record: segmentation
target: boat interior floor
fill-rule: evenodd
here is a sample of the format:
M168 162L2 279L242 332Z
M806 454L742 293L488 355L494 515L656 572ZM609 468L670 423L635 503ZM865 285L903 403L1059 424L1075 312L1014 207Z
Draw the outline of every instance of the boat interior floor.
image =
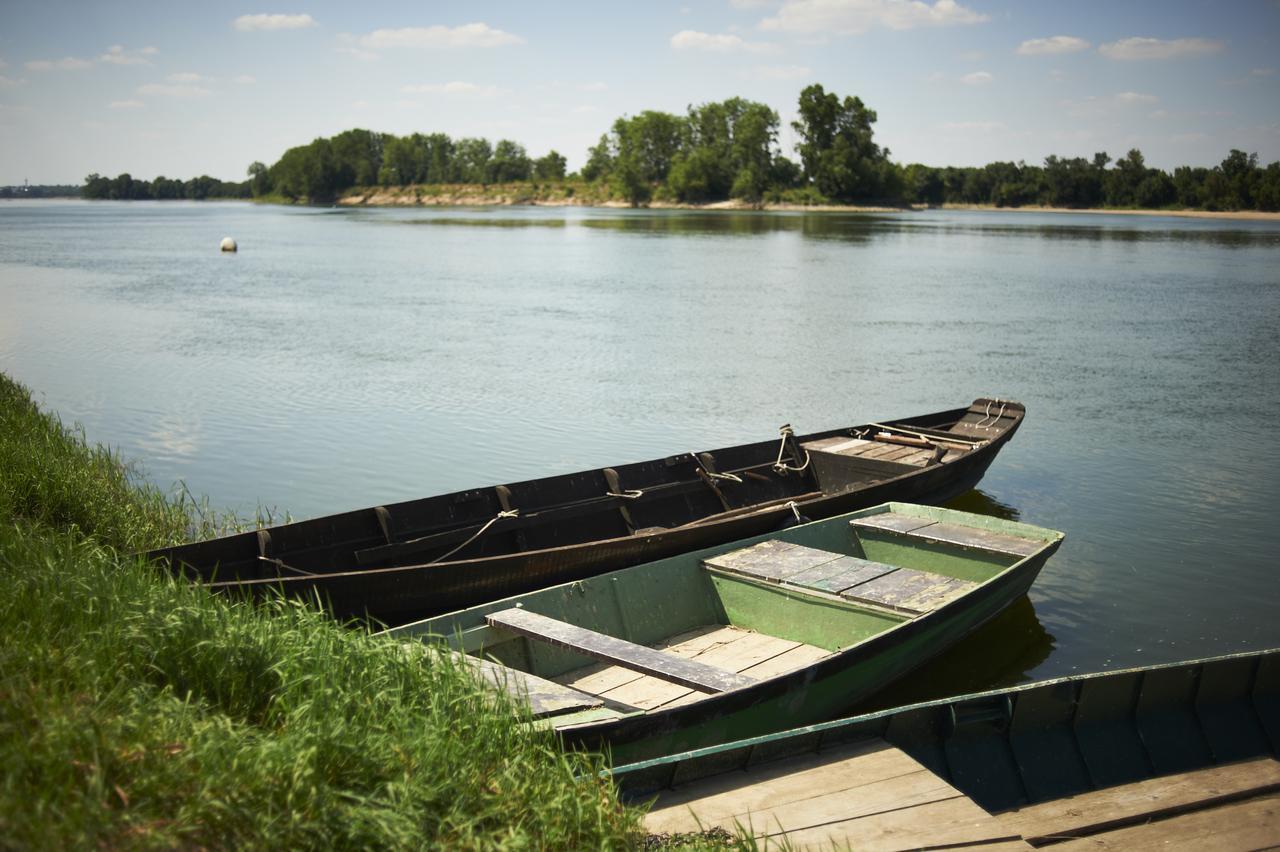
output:
M833 653L811 645L780 638L730 625L710 624L676 634L648 647L756 680L764 679L805 667ZM607 705L629 710L649 710L686 704L706 697L707 693L663 679L639 673L627 667L600 662L582 667L552 678L554 682L602 698Z

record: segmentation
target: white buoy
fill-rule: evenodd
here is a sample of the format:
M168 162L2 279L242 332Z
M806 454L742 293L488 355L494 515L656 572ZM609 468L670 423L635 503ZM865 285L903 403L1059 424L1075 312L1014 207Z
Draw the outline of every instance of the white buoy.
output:
M225 237L221 240L220 247L221 251L226 252L236 252L238 248L235 240L230 237Z

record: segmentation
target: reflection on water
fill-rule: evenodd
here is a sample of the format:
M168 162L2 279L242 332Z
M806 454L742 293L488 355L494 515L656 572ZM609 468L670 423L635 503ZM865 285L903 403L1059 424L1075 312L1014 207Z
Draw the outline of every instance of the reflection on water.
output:
M460 209L424 217L376 219L383 224L475 228L580 228L637 234L753 236L777 233L793 233L815 239L831 239L863 243L879 235L904 234L1028 239L1078 242L1101 241L1128 243L1205 243L1223 247L1280 246L1280 232L1266 223L1246 220L1218 222L1206 227L1204 222L1178 217L1145 217L1135 222L1133 217L1099 214L1072 214L1064 221L1062 215L1029 212L971 213L963 222L936 212L866 213L783 211L632 210L614 211L585 208L551 208L539 215L499 215L492 209ZM996 221L983 221L984 216L1001 217ZM370 211L349 211L356 216ZM1077 220L1103 220L1083 224Z
M906 678L852 707L846 715L851 715L1012 685L1029 680L1028 674L1047 659L1055 647L1055 639L1038 619L1032 601L1024 595L996 617Z
M1199 657L1280 645L1275 555L1280 549L1280 443L1272 438L1280 413L1280 223L1205 221L1154 217L946 211L889 214L545 208L330 210L235 204L0 202L0 367L36 389L45 404L142 465L161 488L182 479L218 507L276 506L299 517L777 437L779 423L807 432L958 407L987 394L1026 402L1027 421L974 491L950 505L1063 530L1068 535L1021 606L925 673L950 689ZM216 251L227 234L241 245L235 256Z
M964 494L959 496L944 504L946 508L967 512L991 516L1012 521L1020 521L1020 513L1016 508L1001 501L979 488L975 488Z

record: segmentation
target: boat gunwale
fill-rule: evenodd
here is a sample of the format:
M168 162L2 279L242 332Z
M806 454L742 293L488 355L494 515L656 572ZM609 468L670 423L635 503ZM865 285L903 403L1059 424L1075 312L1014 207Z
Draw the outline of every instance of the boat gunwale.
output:
M678 526L641 534L633 534L467 559L318 573L300 576L287 576L208 582L200 583L214 590L249 589L323 584L330 580L392 576L417 572L425 575L483 567L501 560L551 558L558 554L589 547L605 547L630 543L643 547L645 543L691 529L714 530L721 526L762 515L784 516L791 510L787 504L775 505L771 502L758 509L744 507L724 513L727 517L713 515ZM1025 408L1020 408L1005 414L1014 421L992 437L951 461L942 461L937 465L910 470L854 489L828 493L803 501L795 501L796 509L803 510L868 488L887 486L943 468L968 467L973 459L994 457L1013 436L1025 417ZM910 420L956 415L961 416L968 411L966 407L882 422L909 425ZM796 437L800 443L843 434L862 426L849 426ZM451 492L384 506L388 510L462 492ZM501 483L509 488L575 475L580 471L516 483ZM297 522L302 523L359 515L371 510L364 508L345 513ZM178 546L179 548L230 540L255 534L250 532ZM715 453L757 445L745 444L703 452ZM642 464L658 462L660 458L626 464ZM161 554L174 549L166 549L152 558L170 560ZM774 441L756 442L761 446L773 445ZM491 485L465 491L499 487Z

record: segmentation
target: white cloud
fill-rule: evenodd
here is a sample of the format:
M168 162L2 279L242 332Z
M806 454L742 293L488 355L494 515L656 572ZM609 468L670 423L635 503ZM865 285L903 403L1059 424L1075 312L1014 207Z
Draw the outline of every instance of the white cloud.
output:
M437 84L418 84L401 86L401 92L408 94L428 94L461 95L484 97L489 97L499 94L501 90L497 86L483 85L461 81L452 81L447 83Z
M757 8L769 5L770 0L730 0L730 5L735 8L742 9L746 9Z
M25 63L25 67L29 70L36 71L63 70L67 71L84 70L92 67L92 63L86 60L72 57L66 57L59 60L36 60Z
M0 89L14 88L23 85L27 82L25 78L14 79L0 74Z
M1250 75L1254 77L1269 77L1276 74L1276 69L1272 67L1263 67L1261 68L1255 68L1251 70Z
M265 31L308 28L316 26L317 22L308 14L251 14L240 16L233 21L234 28L241 31Z
M960 122L947 122L938 126L942 129L948 131L971 132L978 132L989 133L1005 129L1006 125L1002 122L994 121L964 121Z
M256 78L251 75L246 74L242 74L233 78L233 83L244 85L256 83Z
M488 48L525 43L522 37L493 28L481 21L451 28L439 25L427 27L410 27L395 29L379 29L363 36L358 40L362 46L372 49L402 48L462 48L479 47Z
M174 83L195 83L203 81L207 79L201 75L191 72L180 72L171 74L167 76L167 80Z
M8 67L8 63L2 58L0 58L0 69L3 69Z
M151 61L147 57L158 53L158 49L153 46L130 50L121 45L112 45L99 58L100 62L119 65L150 65Z
M1223 41L1204 38L1186 38L1169 40L1141 37L1133 37L1099 45L1099 52L1111 59L1131 61L1136 60L1171 59L1192 57L1208 55L1220 52L1225 46Z
M752 69L752 77L763 80L781 80L786 81L806 78L812 76L812 69L806 66L794 65L771 65L767 66L757 66Z
M1160 100L1157 96L1129 91L1125 91L1117 94L1113 96L1114 101L1120 104L1151 104L1156 103Z
M578 114L583 114L595 112L595 107L591 105L579 105L572 108L571 112Z
M774 46L763 43L745 41L741 37L731 34L713 34L690 30L683 30L672 36L669 42L672 48L680 50L696 50L720 53L738 52L739 51L756 53L769 52Z
M993 79L993 75L985 71L976 71L964 75L959 78L961 82L967 85L985 85L991 83Z
M1053 55L1071 53L1088 49L1091 43L1076 37L1059 35L1046 38L1040 38L1023 41L1018 47L1016 51L1019 55Z
M578 90L585 92L599 92L607 90L608 86L606 83L599 81L584 83L577 86Z
M182 84L167 85L163 84L146 84L137 89L138 95L180 98L189 98L202 97L211 94L209 90L198 86Z
M375 52L355 47L347 46L341 46L335 49L339 53L350 56L357 60L367 62L379 60L379 55Z
M146 107L142 101L131 99L131 100L113 101L108 104L109 109L140 109Z
M860 34L878 26L896 30L903 30L926 26L947 26L979 23L988 20L988 16L974 11L952 0L936 0L931 4L922 0L786 0L775 16L760 21L760 29L800 33L834 33L844 35Z

